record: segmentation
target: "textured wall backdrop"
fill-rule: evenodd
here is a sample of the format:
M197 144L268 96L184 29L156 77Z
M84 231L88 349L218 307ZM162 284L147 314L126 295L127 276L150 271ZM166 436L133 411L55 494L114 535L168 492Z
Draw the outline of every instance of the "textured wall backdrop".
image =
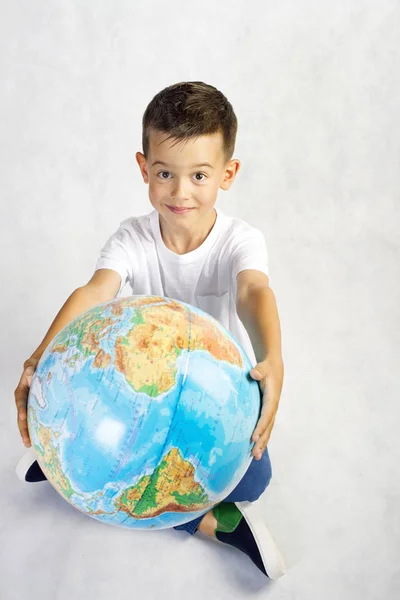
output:
M202 80L219 88L232 103L240 123L235 153L243 165L230 191L219 193L219 207L260 227L266 236L270 259L271 285L275 292L281 319L285 374L283 395L269 446L274 476L265 496L267 521L289 565L289 574L270 590L271 597L348 599L395 598L399 590L399 487L398 463L400 304L399 266L400 174L400 2L393 0L215 2L70 0L15 0L1 5L0 30L1 141L0 178L1 309L0 516L2 599L31 598L123 598L129 586L136 597L155 598L161 589L164 596L202 598L211 591L217 598L244 598L250 586L256 598L264 583L249 560L232 549L184 538L174 531L129 534L90 522L57 498L46 484L25 487L14 477L14 464L24 450L17 431L13 393L25 360L38 345L67 296L91 277L100 248L123 219L152 209L134 156L141 147L141 118L148 101L163 87L182 80Z

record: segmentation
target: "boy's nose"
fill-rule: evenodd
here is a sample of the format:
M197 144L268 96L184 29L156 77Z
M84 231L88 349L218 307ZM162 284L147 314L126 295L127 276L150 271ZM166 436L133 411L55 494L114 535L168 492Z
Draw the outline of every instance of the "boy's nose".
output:
M171 199L175 202L183 203L188 200L190 196L185 188L185 186L183 182L177 182L174 186L172 192Z

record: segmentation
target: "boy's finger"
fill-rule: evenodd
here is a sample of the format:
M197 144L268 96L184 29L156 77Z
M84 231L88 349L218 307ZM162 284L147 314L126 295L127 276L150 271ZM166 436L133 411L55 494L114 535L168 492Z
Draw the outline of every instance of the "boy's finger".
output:
M30 441L27 420L27 400L29 392L29 386L26 377L22 376L19 384L14 393L16 406L17 410L17 422L20 434L22 438L24 444L29 447Z
M24 445L30 444L29 430L28 429L27 420L21 420L18 416L17 422L20 434L23 441Z
M15 400L19 418L23 420L27 418L27 407L28 387L18 387L15 393Z

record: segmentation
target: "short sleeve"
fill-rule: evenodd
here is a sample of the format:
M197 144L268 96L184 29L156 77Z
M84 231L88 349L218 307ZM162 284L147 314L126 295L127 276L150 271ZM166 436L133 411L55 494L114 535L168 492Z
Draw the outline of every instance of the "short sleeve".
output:
M131 244L131 237L126 225L126 222L122 222L116 232L110 237L102 248L94 269L98 270L103 268L107 269L111 269L119 273L121 277L121 284L117 294L119 293L126 283L131 274L132 265L129 259L129 247Z
M264 236L261 231L256 228L251 229L238 233L233 240L232 244L231 261L231 270L233 281L236 282L236 278L239 272L248 269L252 269L261 271L269 276L268 256L268 252Z

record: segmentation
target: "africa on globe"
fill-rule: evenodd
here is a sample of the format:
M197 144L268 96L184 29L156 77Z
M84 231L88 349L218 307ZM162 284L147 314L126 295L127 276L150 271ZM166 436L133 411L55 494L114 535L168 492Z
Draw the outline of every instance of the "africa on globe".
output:
M82 512L105 523L136 529L161 529L180 525L204 514L227 496L236 486L252 462L252 434L259 418L261 401L258 383L249 376L252 365L243 348L217 320L197 307L169 298L157 296L127 296L102 303L79 315L55 336L42 355L33 377L28 399L28 425L30 437L40 465L50 483L62 497Z

